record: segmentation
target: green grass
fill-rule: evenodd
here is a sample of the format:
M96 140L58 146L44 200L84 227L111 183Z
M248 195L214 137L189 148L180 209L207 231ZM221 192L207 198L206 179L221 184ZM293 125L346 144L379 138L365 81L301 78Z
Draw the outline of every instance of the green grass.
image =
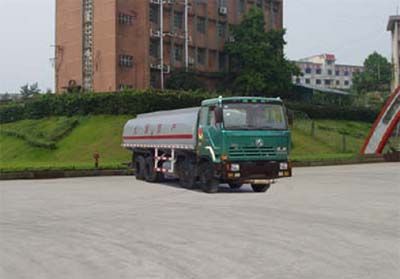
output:
M123 126L128 119L133 118L130 116L92 116L81 119L79 125L72 130L71 133L57 142L57 148L53 150L42 148L34 147L24 140L19 138L4 135L0 135L0 169L6 170L9 169L17 170L28 169L44 169L65 168L72 169L77 168L82 169L89 168L93 168L93 152L99 152L100 156L100 165L103 167L115 168L130 160L130 154L120 146ZM36 120L38 129L44 126L43 122L46 123L51 120L45 119L43 120ZM5 125L21 125L21 122L11 123Z
M49 149L36 147L23 138L7 135L0 133L0 170L5 171L63 169L93 169L93 152L100 152L100 167L112 169L123 167L131 158L131 154L120 146L123 126L133 116L88 116L79 118L79 124L63 137L57 139L55 149ZM350 159L357 156L371 125L366 123L347 121L316 120L314 138L311 134L311 121L303 120L297 120L292 130L293 148L291 158L295 161L304 161ZM12 130L44 140L52 140L58 134L68 121L63 117L49 118L38 120L26 120L0 125L0 129ZM341 133L346 135L346 152L342 151L342 137Z
M54 117L38 121L36 120L24 120L16 123L12 123L1 125L0 134L15 137L22 139L30 145L34 147L41 147L51 149L56 149L57 142L70 133L79 123L79 117Z
M358 155L371 127L371 124L362 122L325 120L314 120L314 134L312 131L312 120L297 120L292 130L292 138L293 146L292 159L296 161L324 160L343 159L348 159L356 157Z

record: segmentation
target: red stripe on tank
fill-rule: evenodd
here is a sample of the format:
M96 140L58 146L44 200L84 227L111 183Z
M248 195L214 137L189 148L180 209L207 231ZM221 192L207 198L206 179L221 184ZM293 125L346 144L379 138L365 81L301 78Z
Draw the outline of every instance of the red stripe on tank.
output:
M191 134L172 134L170 135L163 135L145 136L127 136L123 138L126 140L151 140L170 139L193 139L193 135Z

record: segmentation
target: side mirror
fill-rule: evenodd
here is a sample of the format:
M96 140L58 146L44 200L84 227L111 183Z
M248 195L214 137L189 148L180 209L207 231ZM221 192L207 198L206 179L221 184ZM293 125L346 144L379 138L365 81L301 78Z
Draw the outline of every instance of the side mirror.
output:
M216 107L214 111L215 114L216 124L219 124L223 122L223 111L221 107Z

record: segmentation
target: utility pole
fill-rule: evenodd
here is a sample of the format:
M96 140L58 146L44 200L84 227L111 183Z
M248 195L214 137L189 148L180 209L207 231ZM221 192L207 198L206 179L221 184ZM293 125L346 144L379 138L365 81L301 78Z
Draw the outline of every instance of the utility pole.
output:
M189 40L188 19L188 11L189 9L188 4L188 0L185 0L185 21L185 68L186 72L188 72L189 66Z
M161 90L164 90L164 48L163 44L164 28L163 12L163 8L164 0L160 0L160 42L160 65L161 63L160 71L161 73L160 78Z

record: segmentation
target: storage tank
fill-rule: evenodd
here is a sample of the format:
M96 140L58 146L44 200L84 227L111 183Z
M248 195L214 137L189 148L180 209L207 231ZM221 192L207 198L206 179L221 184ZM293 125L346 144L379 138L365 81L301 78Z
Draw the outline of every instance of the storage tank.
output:
M135 119L129 120L124 127L123 138L123 146L127 148L133 148L137 147L144 148L165 148L188 149L195 149L197 141L197 133L198 117L200 108L186 108L188 109L183 109L142 114L138 115Z

